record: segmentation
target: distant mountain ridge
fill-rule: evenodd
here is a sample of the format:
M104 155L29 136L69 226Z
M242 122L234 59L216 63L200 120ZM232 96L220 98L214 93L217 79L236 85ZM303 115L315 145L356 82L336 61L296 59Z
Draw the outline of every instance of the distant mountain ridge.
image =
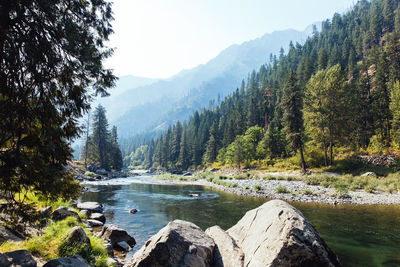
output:
M282 46L286 51L290 42L304 43L312 31L312 27L308 27L305 31L289 30L278 31L268 34L256 39L239 44L235 44L223 50L219 55L208 62L189 70L184 70L168 79L156 81L153 80L148 84L131 89L115 90L124 92L117 94L112 94L108 101L111 105L105 104L111 125L116 125L120 136L125 137L148 131L162 130L177 120L185 120L197 109L207 107L212 100L228 95L240 86L241 81L247 77L252 70L257 69L263 64L269 61L269 54L278 54Z

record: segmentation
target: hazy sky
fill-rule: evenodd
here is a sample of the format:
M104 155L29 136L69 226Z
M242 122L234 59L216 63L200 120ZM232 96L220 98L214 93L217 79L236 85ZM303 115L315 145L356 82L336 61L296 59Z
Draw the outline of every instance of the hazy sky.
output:
M156 78L164 78L169 77L184 69L189 69L206 62L214 57L222 50L234 43L239 43L259 37L266 33L291 28L302 30L312 23L332 17L335 12L342 13L354 5L355 0L114 0L113 10L115 19L113 23L115 33L111 38L110 46L116 48L114 56L106 62L106 66L114 69L117 76L131 74L137 76Z

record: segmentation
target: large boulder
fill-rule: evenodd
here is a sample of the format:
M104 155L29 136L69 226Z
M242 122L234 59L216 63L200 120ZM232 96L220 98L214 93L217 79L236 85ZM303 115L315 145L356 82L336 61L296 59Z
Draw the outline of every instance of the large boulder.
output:
M35 261L30 253L26 250L18 250L16 251L10 252L3 254L0 253L0 266L3 267L12 267L16 266L21 267L36 267L37 265L36 261Z
M113 248L117 249L120 248L117 243L124 241L132 248L133 248L136 243L135 239L124 230L114 225L105 225L102 230L100 234L100 237L105 240L111 243L113 247Z
M74 226L70 231L68 235L61 245L60 244L61 255L64 256L71 256L67 254L70 251L78 251L80 255L85 255L89 253L91 249L90 239L86 234L84 230L81 226Z
M88 210L90 214L93 213L103 213L103 205L97 202L82 202L84 203L79 203L77 204L77 208L80 210Z
M78 255L76 255L72 257L64 257L52 260L43 265L43 267L90 267L90 266L85 259Z
M52 219L56 221L62 220L68 217L72 216L78 218L79 221L80 219L80 218L77 212L74 210L68 207L60 206L62 207L60 207L53 211L52 215Z
M189 222L179 220L175 220L160 230L157 234L150 238L142 248L134 254L134 255L125 266L128 267L155 267L168 266L203 267L212 266L213 256L213 252L215 244L214 241L197 226Z
M207 234L214 240L216 246L215 246L213 255L214 259L214 267L244 267L244 254L241 248L237 245L235 240L226 232L218 226L214 226L209 228L204 232Z
M248 267L269 266L305 266L309 267L336 266L341 266L335 253L330 249L322 238L311 224L302 213L284 201L276 200L272 200L255 209L248 211L242 219L235 225L227 231L242 249L244 253L244 265Z

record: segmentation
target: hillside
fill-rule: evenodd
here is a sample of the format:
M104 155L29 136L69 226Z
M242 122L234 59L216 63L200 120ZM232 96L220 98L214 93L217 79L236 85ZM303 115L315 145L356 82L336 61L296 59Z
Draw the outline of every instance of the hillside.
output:
M258 72L253 72L245 85L223 100L221 104L213 108L196 112L187 123L179 122L165 132L161 137L140 147L126 159L126 163L139 162L142 167L183 168L206 166L213 164L240 167L261 166L278 166L286 168L299 165L303 149L308 167L334 166L336 161L342 168L356 169L361 164L357 161L338 161L355 154L362 153L380 154L385 153L399 153L400 143L400 85L399 64L400 12L399 1L381 0L379 1L359 1L352 10L343 15L335 14L333 18L322 23L322 30L314 35L302 45L291 45L287 55L261 67Z
M277 31L239 45L233 45L224 50L216 57L208 62L190 70L185 70L168 79L159 81L152 84L136 88L117 95L111 95L110 100L114 105L106 106L108 113L113 114L110 118L111 124L115 124L118 128L120 135L125 137L155 129L164 129L179 119L184 121L193 111L203 107L207 107L210 101L227 95L240 86L240 82L253 70L269 60L269 55L278 53L281 47L287 48L290 41L303 43L311 31L311 27L302 32L294 30ZM117 118L113 115L117 113L121 115Z

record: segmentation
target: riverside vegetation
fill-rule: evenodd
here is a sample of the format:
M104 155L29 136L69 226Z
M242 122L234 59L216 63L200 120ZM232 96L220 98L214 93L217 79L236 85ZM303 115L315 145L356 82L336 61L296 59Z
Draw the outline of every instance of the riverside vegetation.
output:
M336 174L318 173L307 175L302 175L294 173L264 173L259 171L240 173L240 174L208 172L200 172L196 173L192 176L188 176L165 174L156 176L156 180L164 180L183 183L194 183L201 184L207 182L220 188L237 194L254 195L263 197L280 198L289 200L310 201L310 197L312 197L311 201L334 203L340 202L353 203L387 204L392 203L400 203L400 198L398 197L400 189L400 175L397 173L390 174L383 178L377 177L375 173L370 172L360 176L355 176L351 174L339 175ZM357 193L354 197L359 199L352 199L351 192ZM380 200L370 200L371 197ZM293 196L298 196L298 198L293 198Z
M343 15L335 14L332 19L324 21L319 32L316 28L313 35L303 44L291 44L287 54L282 50L279 56L271 55L270 61L251 74L232 95L228 96L216 107L195 112L190 120L184 123L179 121L156 138L131 138L123 149L125 165L133 168L184 169L194 169L230 167L285 171L301 167L319 171L352 173L360 168L359 155L391 155L395 158L394 163L381 173L382 167L370 166L380 177L392 173L385 182L371 179L367 184L356 185L353 178L343 179L334 182L339 190L357 186L372 191L379 187L385 190L397 190L397 185L388 186L387 181L396 182L400 150L399 127L400 93L399 58L400 14L399 1L393 0L362 1Z

